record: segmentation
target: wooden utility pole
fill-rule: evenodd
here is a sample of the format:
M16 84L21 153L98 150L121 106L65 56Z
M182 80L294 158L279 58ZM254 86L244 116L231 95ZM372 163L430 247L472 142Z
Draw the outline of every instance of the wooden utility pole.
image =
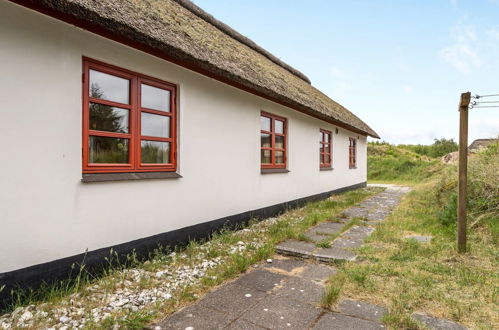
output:
M459 107L460 117L459 140L459 175L458 188L457 225L457 249L460 254L466 252L467 238L467 168L468 146L468 109L471 97L471 92L461 93L461 97Z

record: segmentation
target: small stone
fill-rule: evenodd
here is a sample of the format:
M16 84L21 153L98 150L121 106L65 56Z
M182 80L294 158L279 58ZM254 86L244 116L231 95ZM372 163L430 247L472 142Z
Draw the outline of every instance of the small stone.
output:
M282 316L279 318L282 320L285 318Z
M70 318L66 316L63 316L59 318L59 321L63 323L67 323L70 319Z
M250 298L248 297L252 297L252 295L248 293L249 294L245 294L245 297Z
M185 330L194 330L194 327L190 326L188 327L186 327Z
M272 263L273 261L273 260L269 258L269 259L266 260L267 263Z
M27 311L25 311L21 316L19 320L22 324L23 323L31 319L32 319L33 315L31 312Z
M266 308L264 308L264 311L267 312L269 310Z

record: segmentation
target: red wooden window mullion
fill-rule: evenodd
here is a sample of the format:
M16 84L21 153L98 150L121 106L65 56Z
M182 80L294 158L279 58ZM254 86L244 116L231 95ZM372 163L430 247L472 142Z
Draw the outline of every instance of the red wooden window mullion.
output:
M286 118L274 115L266 112L262 112L261 116L270 119L270 131L268 131L261 129L261 134L268 134L270 137L270 147L261 147L261 150L269 150L271 153L271 163L262 163L260 168L286 168L287 162L287 122ZM283 137L283 148L276 148L276 137L278 136ZM276 133L276 121L279 121L283 123L283 133ZM276 152L283 152L283 163L277 163L276 156Z
M356 140L353 138L349 138L349 168L355 168L356 166Z
M323 168L330 168L332 164L332 151L331 140L332 138L331 131L320 129L321 140L320 143L320 167ZM330 151L325 151L328 150Z
M149 77L84 57L83 62L83 151L83 173L138 172L157 171L176 171L176 86L172 84ZM128 80L129 84L129 105L89 96L90 80L90 70L93 70ZM89 163L89 148L90 136L95 136L128 139L128 163L118 163L114 164L102 163ZM105 105L128 110L128 133L123 133L93 130L89 128L90 110L90 103ZM141 85L143 81L152 86L169 91L169 112L145 108L141 108ZM141 140L164 142L170 143L169 158L169 163L149 164L141 164ZM140 121L142 112L161 115L169 118L169 137L142 136Z

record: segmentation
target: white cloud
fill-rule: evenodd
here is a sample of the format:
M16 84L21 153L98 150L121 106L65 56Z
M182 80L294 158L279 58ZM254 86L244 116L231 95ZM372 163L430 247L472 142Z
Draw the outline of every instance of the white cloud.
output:
M451 39L454 41L452 45L445 47L438 51L438 56L462 73L466 74L471 72L472 70L480 67L482 63L482 60L479 54L479 42L476 35L476 29L473 25L460 22L451 28Z

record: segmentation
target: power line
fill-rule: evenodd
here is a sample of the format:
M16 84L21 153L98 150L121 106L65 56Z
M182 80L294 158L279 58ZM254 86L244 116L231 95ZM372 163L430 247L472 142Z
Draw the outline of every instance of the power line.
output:
M472 98L481 99L479 98L488 97L495 97L499 96L499 94L493 94L485 95L481 95L475 94L477 95L472 96Z

